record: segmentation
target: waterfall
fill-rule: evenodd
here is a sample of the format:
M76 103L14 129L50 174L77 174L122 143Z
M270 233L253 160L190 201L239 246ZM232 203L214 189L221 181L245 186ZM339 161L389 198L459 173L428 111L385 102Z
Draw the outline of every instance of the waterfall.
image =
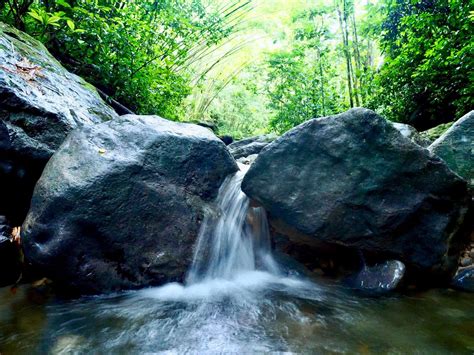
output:
M216 213L208 213L202 223L195 248L193 261L188 273L184 284L170 283L160 287L141 291L142 295L165 301L180 301L193 302L200 300L219 302L225 299L229 302L241 304L245 298L248 306L255 310L254 303L258 294L270 290L274 292L278 290L291 293L297 292L306 294L313 286L304 281L299 279L283 265L279 265L275 260L272 254L270 236L266 213L263 208L250 206L249 198L241 191L241 183L249 166L239 164L240 170L233 175L226 178L219 191L216 201ZM237 313L241 310L235 304L232 309ZM230 301L226 298L230 297L234 300ZM227 313L225 317L231 316Z
M171 350L172 353L264 353L270 350L288 349L286 342L279 337L275 338L272 334L279 319L291 319L299 325L307 321L306 316L291 299L304 300L311 302L322 300L321 294L315 284L299 277L284 264L277 264L272 255L268 222L264 208L251 207L249 199L241 190L241 183L248 167L241 165L239 171L225 180L220 189L215 204L216 213L208 213L202 223L195 249L194 258L184 284L173 282L154 288L140 290L130 302L142 313L152 314L153 322L145 325L147 337L141 340L152 344L145 352L155 352L160 349ZM155 345L159 338L159 346Z
M262 207L250 207L248 197L241 191L241 183L249 166L239 164L240 170L225 180L219 191L217 199L218 216L207 216L203 222L199 235L192 266L187 278L187 283L192 284L206 280L219 279L232 279L242 272L260 270L278 274L278 267L271 254L270 238L268 224L265 211Z

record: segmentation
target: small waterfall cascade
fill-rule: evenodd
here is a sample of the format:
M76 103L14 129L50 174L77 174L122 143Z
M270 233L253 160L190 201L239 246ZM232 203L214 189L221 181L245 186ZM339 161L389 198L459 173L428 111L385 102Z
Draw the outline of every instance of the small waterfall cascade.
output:
M212 279L231 279L243 272L261 270L274 274L278 274L278 267L271 254L271 250L269 229L265 209L249 207L249 198L241 191L241 183L249 167L239 163L240 170L234 175L227 178L219 190L217 201L219 216L207 216L203 222L198 239L192 266L188 274L187 283L191 284Z

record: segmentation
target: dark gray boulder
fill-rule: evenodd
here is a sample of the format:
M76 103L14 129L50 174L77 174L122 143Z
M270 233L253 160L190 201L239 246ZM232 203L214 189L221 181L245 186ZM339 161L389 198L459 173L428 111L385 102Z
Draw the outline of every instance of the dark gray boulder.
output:
M116 113L101 99L94 88L82 79L63 68L51 55L42 44L24 33L0 22L0 194L2 198L0 202L0 214L5 214L16 224L21 224L27 212L33 188L47 161L63 141L68 133L77 127L101 122L117 117Z
M233 143L228 146L231 152L235 159L247 157L255 154L259 154L261 150L274 140L275 140L277 136L272 134L263 135L247 138Z
M361 291L372 294L383 294L395 290L403 278L405 271L405 266L402 262L395 260L391 260L372 266L364 266L362 270L352 277L350 277L347 281L350 287L354 288Z
M474 188L474 111L471 111L457 121L440 137L429 147L430 151L442 158L451 170L452 170L468 181L471 187Z
M320 241L336 244L399 260L418 271L429 271L446 276L455 269L459 252L466 242L467 216L470 206L470 198L466 183L451 171L440 159L402 135L387 121L370 110L357 108L338 115L310 120L291 130L263 150L244 178L242 185L243 191L258 204L264 206L269 214L271 223L277 231L288 236L295 241L308 244Z
M149 286L182 279L192 260L194 243L205 211L209 210L221 184L227 175L237 171L237 166L224 144L207 129L196 125L171 122L155 116L139 116L127 115L108 122L76 130L68 137L48 163L35 189L30 210L23 226L22 232L25 254L29 263L57 283L73 292L84 293L96 293Z

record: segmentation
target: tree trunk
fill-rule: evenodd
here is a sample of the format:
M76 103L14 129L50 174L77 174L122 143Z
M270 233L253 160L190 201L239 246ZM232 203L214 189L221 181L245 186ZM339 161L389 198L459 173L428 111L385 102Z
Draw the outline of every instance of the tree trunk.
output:
M326 114L325 95L324 81L323 70L321 53L320 48L317 48L318 57L319 63L320 86L320 90L322 109L322 115L325 116Z
M347 74L347 81L350 107L354 107L353 92L352 76L350 52L348 46L348 39L346 35L347 33L347 22L344 26L344 22L345 14L344 17L340 8L339 3L336 2L336 7L338 15L341 30L342 34L343 45L343 49L345 57ZM345 0L343 0L343 10L347 9L346 8L346 4Z
M364 90L361 88L364 84L362 78L362 68L360 50L358 35L357 29L357 25L355 15L355 6L352 13L352 25L354 40L354 54L356 66L356 73L355 77L356 77L359 94L363 104L365 101L365 97Z

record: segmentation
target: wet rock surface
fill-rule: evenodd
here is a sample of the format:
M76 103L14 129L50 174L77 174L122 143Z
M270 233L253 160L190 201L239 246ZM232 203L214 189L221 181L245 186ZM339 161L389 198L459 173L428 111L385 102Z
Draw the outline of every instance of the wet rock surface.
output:
M471 266L464 268L459 269L453 280L452 284L455 288L466 291L470 292L474 292L474 265L471 265Z
M247 174L242 185L243 191L258 204L265 207L275 228L293 240L305 244L322 241L398 259L418 271L440 276L444 280L449 278L455 270L460 250L465 246L470 222L468 217L471 201L466 182L453 173L442 160L405 137L387 121L370 110L362 109L353 109L343 114L311 120L293 129L275 141L259 155Z
M24 33L0 22L0 193L2 197L0 204L0 213L8 215L12 222L21 224L26 214L34 185L47 161L71 131L78 127L102 122L117 117L116 113L101 99L94 88L82 79L63 68L51 55L42 44Z
M354 276L346 280L346 283L351 287L364 292L376 294L381 294L395 290L401 281L405 273L405 266L401 261L392 260L372 266L364 266L362 270Z
M35 189L30 211L23 226L23 243L28 262L58 284L74 292L83 293L95 293L142 287L182 280L192 260L194 245L204 213L210 208L225 177L237 170L237 166L224 144L207 129L195 125L175 123L155 116L137 116L127 115L109 122L83 128L73 132L50 160Z

